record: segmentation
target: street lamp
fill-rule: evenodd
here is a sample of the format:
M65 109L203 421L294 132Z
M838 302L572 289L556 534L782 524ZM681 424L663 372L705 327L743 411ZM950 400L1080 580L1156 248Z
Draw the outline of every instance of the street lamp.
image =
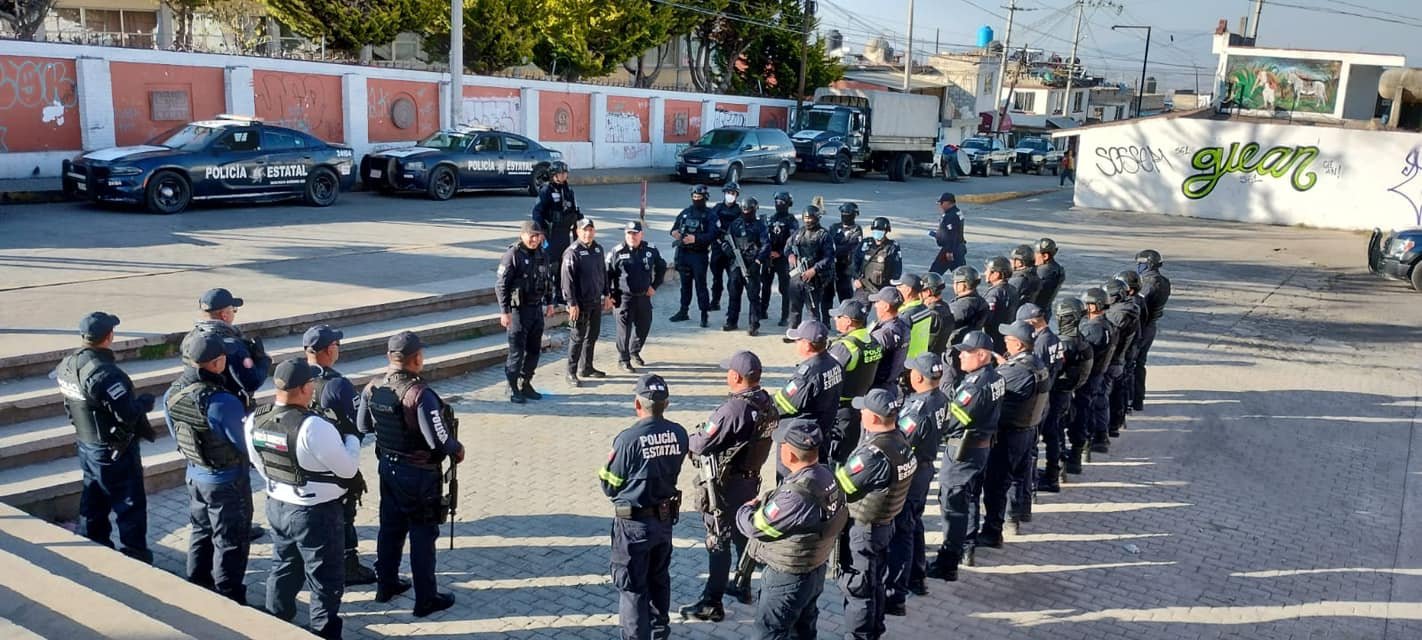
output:
M1140 83L1138 88L1136 106L1136 117L1141 117L1141 108L1144 91L1144 84L1146 77L1146 69L1148 61L1149 50L1152 27L1148 26L1134 25L1112 25L1112 31L1127 29L1142 29L1146 31L1146 42L1142 65L1142 69Z

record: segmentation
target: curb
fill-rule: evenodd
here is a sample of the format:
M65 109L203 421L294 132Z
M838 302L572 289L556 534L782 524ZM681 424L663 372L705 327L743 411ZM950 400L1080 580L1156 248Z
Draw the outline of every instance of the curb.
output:
M1011 200L1053 193L1065 189L1060 187L1059 188L1019 191L985 193L975 194L965 194L958 196L958 201L973 204L991 204Z

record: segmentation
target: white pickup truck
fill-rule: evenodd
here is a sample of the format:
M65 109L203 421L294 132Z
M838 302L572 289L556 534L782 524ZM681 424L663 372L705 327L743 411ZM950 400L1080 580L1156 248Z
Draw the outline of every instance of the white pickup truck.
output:
M960 153L966 154L971 166L972 175L990 176L994 170L1005 176L1011 175L1015 153L1013 149L1007 147L1001 136L977 136L964 139L960 145Z

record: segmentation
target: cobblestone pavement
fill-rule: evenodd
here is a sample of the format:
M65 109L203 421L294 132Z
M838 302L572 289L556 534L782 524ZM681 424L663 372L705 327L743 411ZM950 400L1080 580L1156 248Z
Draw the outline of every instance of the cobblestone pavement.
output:
M1060 494L1041 494L1034 521L1000 550L983 550L958 584L931 581L929 596L911 599L907 618L889 618L889 638L1195 639L1422 638L1422 557L1418 554L1416 505L1404 499L1422 466L1410 456L1419 398L1416 295L1360 272L1364 238L1356 234L1075 211L1059 196L968 213L974 263L1017 242L1051 234L1063 246L1071 293L1124 267L1137 249L1156 245L1165 255L1176 292L1153 353L1147 411L1132 418L1121 439ZM355 587L344 598L348 637L605 638L616 636L616 597L608 578L609 509L594 476L616 431L630 423L630 375L613 375L574 393L564 385L562 353L548 353L536 381L550 398L519 408L505 402L500 371L488 371L437 384L440 393L456 399L469 456L460 468L462 496L453 553L440 540L439 581L459 597L455 608L422 621L410 616L411 598L377 606L371 587ZM703 420L725 392L716 361L737 347L753 348L765 359L767 385L784 379L792 364L791 350L774 336L754 338L708 330L666 323L676 284L658 294L656 326L646 356L652 370L667 376L674 396L671 418L691 427ZM706 572L699 518L683 514L673 561L674 607L696 599ZM181 572L186 530L185 493L175 488L149 500L163 568ZM675 622L673 637L739 638L751 636L749 608L732 602L721 624ZM831 585L820 600L824 637L843 635L841 592ZM248 578L253 602L260 602L270 546L256 544ZM363 559L374 560L375 494L360 511ZM928 250L920 228L895 228L907 240L911 266L922 266ZM601 367L611 371L610 321L601 344ZM939 526L936 504L930 498L929 529ZM373 459L365 456L366 476L375 477Z

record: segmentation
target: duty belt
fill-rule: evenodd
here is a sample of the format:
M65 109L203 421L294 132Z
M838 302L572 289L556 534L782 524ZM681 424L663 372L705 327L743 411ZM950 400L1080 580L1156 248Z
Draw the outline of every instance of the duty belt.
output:
M406 465L417 469L426 470L441 471L440 465L436 463L424 462L417 462L408 454L386 451L377 449L377 455L378 457L392 463Z

